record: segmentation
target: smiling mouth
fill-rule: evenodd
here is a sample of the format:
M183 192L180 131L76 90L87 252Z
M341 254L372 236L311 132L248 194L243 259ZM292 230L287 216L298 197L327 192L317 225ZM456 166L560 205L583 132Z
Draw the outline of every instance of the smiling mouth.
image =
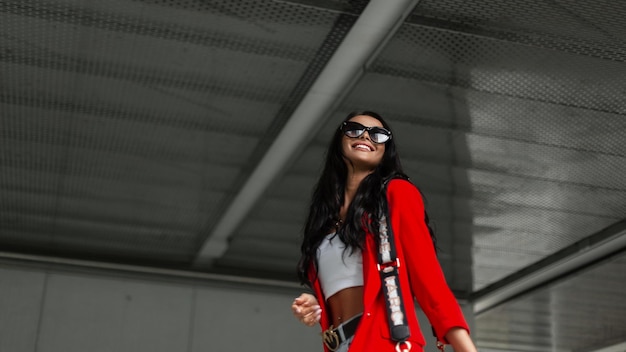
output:
M373 148L368 145L359 143L360 144L357 144L353 145L353 148L359 150L369 151L373 151Z

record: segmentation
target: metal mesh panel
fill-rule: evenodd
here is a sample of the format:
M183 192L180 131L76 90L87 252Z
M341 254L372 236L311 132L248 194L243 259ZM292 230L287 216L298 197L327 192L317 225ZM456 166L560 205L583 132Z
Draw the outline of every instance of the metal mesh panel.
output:
M566 105L519 99L504 96L494 95L489 96L480 92L466 92L467 107L472 113L472 130L479 133L554 147L558 147L574 151L591 152L622 157L626 156L626 150L622 144L626 122L622 115L589 109L581 109Z
M495 0L477 1L446 0L442 1L425 0L420 2L414 11L413 16L409 21L452 30L456 30L505 41L540 47L551 50L564 51L581 55L619 61L625 61L626 51L623 46L622 34L626 28L623 19L626 15L626 8L618 2L607 0L584 2L572 0L547 2L543 1L525 1L509 3Z
M415 25L405 25L372 68L373 72L415 79L440 85L447 85L494 94L562 105L595 111L623 114L626 109L620 92L626 88L618 73L624 71L624 66L616 62L575 55L555 50L547 51L543 48L534 47L461 33L452 32ZM580 73L575 75L571 75L572 69Z
M0 154L2 201L0 244L21 251L175 263L187 263L233 193L262 153L269 139L284 124L285 105L295 106L294 90L304 91L316 73L310 69L312 61L319 71L334 48L327 42L330 32L338 43L354 19L343 21L341 30L334 30L341 13L296 3L265 1L120 1L100 2L62 1L7 1L0 3L0 75L4 78L0 93L2 150ZM336 1L334 5L357 13L364 5Z

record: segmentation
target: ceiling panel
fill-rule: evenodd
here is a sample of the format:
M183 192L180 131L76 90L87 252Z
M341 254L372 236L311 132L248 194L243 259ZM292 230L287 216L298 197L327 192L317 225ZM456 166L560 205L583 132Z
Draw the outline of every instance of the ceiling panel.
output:
M365 4L335 1L331 10L286 2L260 1L112 1L108 3L76 1L9 1L0 3L0 20L2 24L0 74L3 78L0 102L2 109L2 174L0 181L3 193L7 234L2 236L3 246L21 250L135 262L136 255L151 262L190 263L200 244L280 128L309 85ZM21 229L33 236L18 236Z

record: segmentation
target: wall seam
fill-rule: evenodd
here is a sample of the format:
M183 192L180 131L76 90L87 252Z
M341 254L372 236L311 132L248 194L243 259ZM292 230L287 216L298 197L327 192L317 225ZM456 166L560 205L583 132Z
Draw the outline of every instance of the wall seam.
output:
M41 338L40 333L41 335L41 330L44 311L45 305L45 299L47 295L48 284L48 280L51 273L46 272L44 278L43 283L43 287L39 307L39 315L37 323L35 343L34 348L34 352L39 352L39 342Z

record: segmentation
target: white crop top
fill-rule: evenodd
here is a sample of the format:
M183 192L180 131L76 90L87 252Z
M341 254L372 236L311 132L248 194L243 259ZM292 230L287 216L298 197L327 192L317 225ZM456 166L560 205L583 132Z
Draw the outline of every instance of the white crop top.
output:
M359 286L363 286L362 255L361 251L357 248L350 256L350 249L344 253L345 245L335 233L326 236L320 245L317 252L318 269L318 273L321 286L324 295L327 299L344 288Z

